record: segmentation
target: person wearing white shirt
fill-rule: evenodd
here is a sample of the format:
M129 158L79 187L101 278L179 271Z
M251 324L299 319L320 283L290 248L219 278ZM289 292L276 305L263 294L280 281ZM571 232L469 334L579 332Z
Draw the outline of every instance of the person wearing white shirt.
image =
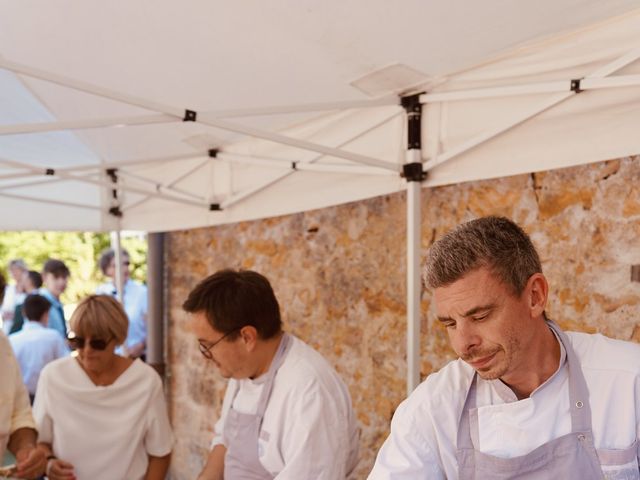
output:
M25 262L21 259L14 259L9 262L9 271L15 283L6 286L4 290L4 296L1 307L2 315L2 328L4 333L8 335L13 323L14 312L16 305L20 304L24 300L25 294L22 288L23 279L26 275L28 270Z
M484 217L461 225L431 245L425 265L424 284L433 290L437 318L446 328L453 348L460 358L429 377L397 408L392 421L390 434L378 454L369 480L507 478L538 479L565 478L639 480L638 448L640 433L640 345L588 334L565 332L546 318L545 310L549 289L536 251L525 231L505 217Z
M222 270L201 281L189 295L182 308L193 314L192 323L202 355L216 366L224 377L229 379L220 419L216 425L212 448L205 466L199 476L199 480L258 480L262 479L297 480L303 479L336 480L347 478L357 463L359 435L348 389L335 371L321 355L296 337L282 331L279 305L268 280L258 272Z
M47 328L48 319L51 303L44 297L37 294L31 294L26 297L22 306L23 315L27 320L24 324L22 330L9 336L10 343L18 361L24 382L28 390L32 403L35 396L40 373L46 364L69 354L69 350L66 344L57 332Z
M70 319L70 341L77 353L76 357L67 357L50 362L42 371L33 409L33 413L38 431L38 448L45 452L48 459L47 476L49 480L89 479L94 480L164 480L169 466L173 440L160 377L155 370L138 359L126 358L115 354L115 347L126 338L128 320L122 307L112 296L92 295L80 302Z
M0 332L0 460L4 458L4 454L7 449L15 455L16 464L12 471L11 475L21 478L33 479L43 474L46 466L46 456L42 451L36 448L37 433L29 402L28 394L22 380L19 367L8 340L4 333ZM4 277L0 273L0 302L4 293L5 281Z
M133 358L141 357L144 361L147 335L148 293L146 286L130 278L130 259L129 254L126 250L122 250L122 268L124 283L122 303L129 319L129 327L126 339L122 346L118 347L116 353ZM114 249L107 249L100 255L99 265L103 274L111 279L111 281L100 285L96 291L97 294L116 296L115 275L116 269Z

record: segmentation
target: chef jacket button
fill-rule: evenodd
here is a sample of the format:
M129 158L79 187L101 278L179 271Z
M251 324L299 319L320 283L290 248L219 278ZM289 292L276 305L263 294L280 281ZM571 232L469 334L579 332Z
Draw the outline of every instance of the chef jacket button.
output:
M581 409L584 405L582 401L577 401L576 403L576 407L580 409L580 407Z
M579 433L578 438L580 441L584 441L586 437L585 436L584 434L580 434Z

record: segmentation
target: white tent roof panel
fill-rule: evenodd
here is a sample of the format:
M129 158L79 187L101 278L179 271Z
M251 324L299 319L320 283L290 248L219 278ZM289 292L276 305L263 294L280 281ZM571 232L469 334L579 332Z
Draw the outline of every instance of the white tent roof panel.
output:
M381 95L427 91L423 114L423 158L429 171L426 186L548 169L639 153L640 140L633 127L639 124L640 100L639 61L631 54L640 47L640 1L544 0L537 2L410 0L399 5L380 0L323 3L295 0L229 2L202 0L179 3L163 0L132 2L0 0L0 192L3 229L124 229L167 230L239 221L327 206L401 190L406 186L398 174L405 155L405 115L394 99L371 99L365 92ZM588 90L576 95L565 88L515 96L441 101L432 95L464 91L568 81L592 75L597 78L626 78L627 87ZM107 214L114 205L110 189L116 187L122 219ZM46 128L53 131L7 135L10 129L31 130ZM181 122L187 108L197 112L196 122ZM118 171L115 187L104 170L116 167ZM221 150L217 158L207 158L209 147ZM221 204L223 212L208 211L211 203ZM54 178L44 175L44 168L54 168ZM526 113L547 104L537 116ZM32 122L46 122L46 126L24 127ZM332 102L326 109L307 105Z

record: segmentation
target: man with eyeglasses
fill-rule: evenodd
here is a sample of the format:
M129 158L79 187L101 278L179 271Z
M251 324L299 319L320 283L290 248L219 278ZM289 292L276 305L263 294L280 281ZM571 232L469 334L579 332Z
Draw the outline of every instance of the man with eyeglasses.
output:
M220 417L216 424L212 449L198 480L289 479L337 480L346 478L356 465L359 437L348 389L336 372L320 354L293 335L283 332L278 302L268 280L258 272L223 270L205 279L192 290L183 306L184 310L192 314L192 324L202 355L218 368L222 376L229 379Z
M122 268L124 283L124 291L122 297L122 303L129 320L129 326L126 341L115 352L121 355L132 358L141 358L144 362L145 356L147 329L148 295L146 286L130 278L130 257L127 250L122 250ZM102 273L111 280L99 286L96 293L106 295L117 296L117 289L115 285L116 266L115 251L110 248L102 252L98 263Z

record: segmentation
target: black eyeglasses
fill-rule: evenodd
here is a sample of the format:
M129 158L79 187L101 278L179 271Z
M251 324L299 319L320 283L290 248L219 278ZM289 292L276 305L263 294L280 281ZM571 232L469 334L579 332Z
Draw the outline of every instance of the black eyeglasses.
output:
M113 337L107 340L98 338L92 338L87 342L85 338L81 337L74 336L68 338L69 346L74 350L84 349L86 343L88 343L91 349L98 351L104 351L113 338Z
M213 356L211 352L212 349L223 340L230 335L240 330L240 328L237 328L230 331L224 335L219 339L211 344L212 345L206 346L201 340L199 343L199 348L202 355L209 360L213 359Z

